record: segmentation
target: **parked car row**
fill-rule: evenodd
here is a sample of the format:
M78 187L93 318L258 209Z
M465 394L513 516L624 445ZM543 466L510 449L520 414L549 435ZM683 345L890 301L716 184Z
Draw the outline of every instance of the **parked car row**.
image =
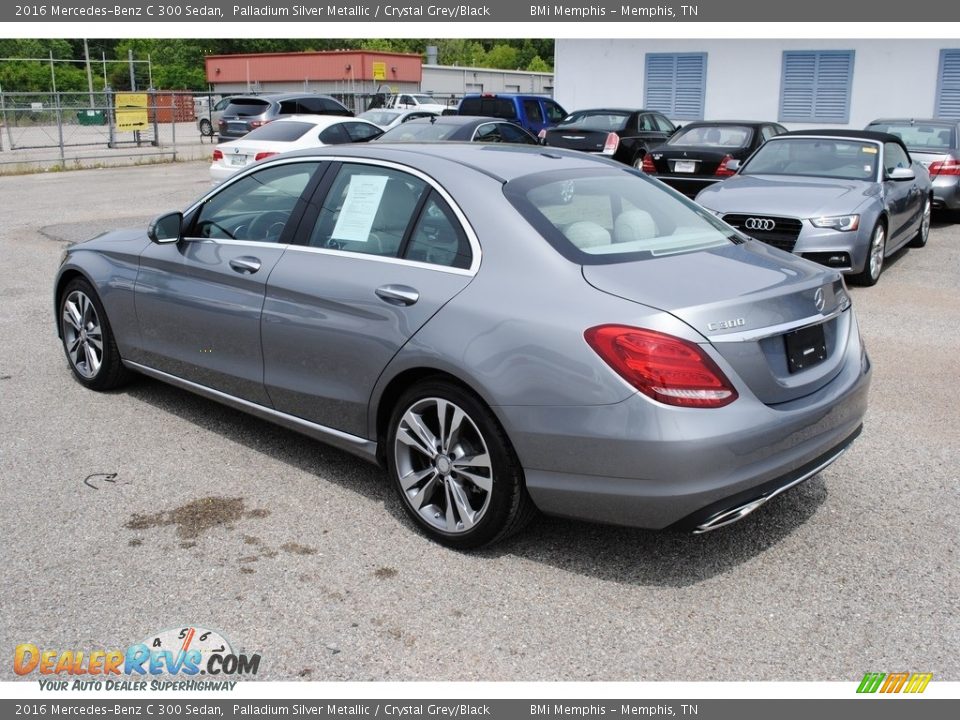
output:
M92 391L113 389L138 372L327 442L383 467L412 523L436 541L462 549L492 543L522 529L535 512L622 525L708 532L739 520L834 462L860 434L872 371L840 272L752 241L713 214L633 168L581 152L520 144L444 144L347 143L272 156L247 165L185 209L160 216L145 230L119 230L66 248L54 285L56 327L73 377ZM274 121L260 131L322 133L319 118L296 117ZM466 128L474 121L462 117L410 121L390 133L413 126Z

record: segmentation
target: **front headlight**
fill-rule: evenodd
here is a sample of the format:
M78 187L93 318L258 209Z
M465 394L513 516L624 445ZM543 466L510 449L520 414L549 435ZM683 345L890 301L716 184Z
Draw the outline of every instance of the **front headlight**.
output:
M841 231L852 231L858 229L860 216L858 214L850 215L812 218L811 222L815 227L835 229Z

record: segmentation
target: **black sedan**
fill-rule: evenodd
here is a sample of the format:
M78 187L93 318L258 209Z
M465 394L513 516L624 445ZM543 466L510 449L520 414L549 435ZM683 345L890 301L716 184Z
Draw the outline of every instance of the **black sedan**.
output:
M588 109L573 112L555 126L541 131L538 136L545 145L602 154L628 165L640 168L649 148L660 145L677 131L677 127L663 114L655 111L631 109Z
M740 121L701 121L688 124L663 144L650 150L642 164L642 170L692 198L709 185L736 174L727 164L734 160L743 161L768 139L785 132L786 128L774 122Z
M427 119L413 120L387 131L378 138L376 142L426 142L449 141L523 144L534 145L538 144L538 139L521 127L511 122L490 117L454 116L438 116Z

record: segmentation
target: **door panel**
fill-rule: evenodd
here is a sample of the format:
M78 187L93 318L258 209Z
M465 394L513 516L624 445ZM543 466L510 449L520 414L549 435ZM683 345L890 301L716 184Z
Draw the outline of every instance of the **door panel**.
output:
M268 284L262 327L266 387L277 410L359 436L366 436L367 409L371 391L380 374L399 349L438 310L469 283L471 276L335 251L314 251L291 248L275 267ZM391 286L414 291L418 299L408 306L390 298L390 292L376 292Z

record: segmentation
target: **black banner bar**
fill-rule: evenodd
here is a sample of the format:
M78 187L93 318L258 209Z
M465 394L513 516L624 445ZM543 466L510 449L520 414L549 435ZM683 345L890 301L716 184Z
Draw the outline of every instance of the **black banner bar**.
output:
M448 699L428 700L272 700L163 698L146 696L137 699L0 701L0 716L52 718L62 717L195 718L206 720L213 718L287 718L291 717L330 718L433 718L439 720L482 718L501 720L568 720L572 718L692 718L696 720L806 720L817 717L874 720L939 720L960 715L960 700L876 697L833 700L777 700L765 699L743 700L644 700L640 699L606 700L452 700Z
M606 23L703 22L743 23L748 22L955 22L960 20L960 4L935 0L914 0L908 3L891 0L880 0L867 4L857 0L807 0L801 3L774 3L767 0L694 0L655 2L612 2L584 3L505 0L487 0L483 2L457 2L446 0L431 3L409 2L321 2L317 0L208 0L186 3L175 0L62 0L58 2L40 1L4 3L0 9L0 23L97 22L200 23L207 22L404 22L408 23L515 22L602 22Z

